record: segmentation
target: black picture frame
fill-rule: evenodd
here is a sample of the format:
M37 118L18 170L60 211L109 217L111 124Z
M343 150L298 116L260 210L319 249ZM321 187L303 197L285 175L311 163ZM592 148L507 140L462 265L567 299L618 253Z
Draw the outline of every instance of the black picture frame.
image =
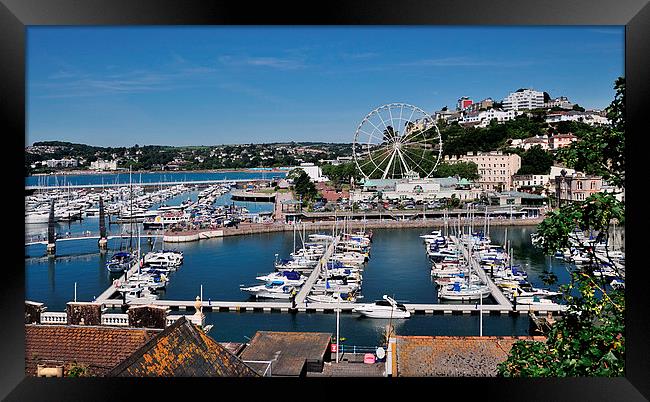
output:
M253 382L230 379L45 379L24 377L24 263L17 250L23 247L24 222L19 212L24 208L24 184L23 167L25 126L25 71L26 27L37 25L285 25L414 25L626 25L625 70L627 90L627 176L626 216L627 259L633 262L627 272L626 346L626 378L495 379L491 378L363 379L300 379L305 395L287 380L284 391L276 395L284 397L311 398L323 383L330 397L383 398L383 389L399 388L413 397L493 400L612 401L646 400L650 398L650 327L648 299L644 291L643 240L643 198L644 168L641 164L644 138L648 135L643 116L650 100L650 85L647 78L650 61L650 7L645 0L579 0L569 1L495 0L488 2L478 0L450 1L331 1L319 3L281 4L274 2L252 5L247 2L211 2L196 0L175 1L167 0L110 1L92 0L0 0L0 110L2 114L2 154L5 165L3 183L8 192L3 212L12 218L12 223L5 225L2 245L7 250L0 281L0 341L0 363L3 368L0 378L0 396L9 400L107 400L145 398L154 399L168 395L176 388L191 398L203 397L195 394L208 390L208 398L232 397L250 399L245 394L254 392L258 398L272 387L285 385L280 379ZM332 393L335 383L354 388L340 395ZM225 388L240 394L231 395ZM412 390L415 385L423 394Z

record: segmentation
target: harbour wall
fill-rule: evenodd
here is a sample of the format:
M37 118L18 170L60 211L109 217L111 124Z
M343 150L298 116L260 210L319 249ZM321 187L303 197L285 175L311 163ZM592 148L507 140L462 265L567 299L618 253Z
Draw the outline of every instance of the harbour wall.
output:
M165 233L164 242L184 242L197 241L201 239L219 237L287 231L294 231L294 225L276 222L272 224L240 224L236 227L228 227L221 230L207 229ZM426 219L428 220L400 221L388 220L348 221L344 224L351 229L358 229L365 228L369 229L390 228L394 229L409 228L419 228L444 227L444 219ZM542 223L543 217L537 218L501 219L490 220L490 226L530 226ZM299 225L300 229L311 230L331 230L336 221L322 221L320 222L306 222ZM478 230L484 226L484 219L474 219L473 223ZM458 220L450 218L447 222L450 227L454 227ZM461 218L461 225L466 225L472 220ZM342 225L344 221L338 221L338 226Z

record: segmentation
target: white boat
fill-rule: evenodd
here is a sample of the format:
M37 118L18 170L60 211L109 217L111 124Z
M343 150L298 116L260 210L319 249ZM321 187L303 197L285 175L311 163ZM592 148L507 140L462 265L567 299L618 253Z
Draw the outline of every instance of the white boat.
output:
M28 224L37 224L48 223L49 221L49 212L45 212L47 213L30 213L25 215L25 223Z
M488 286L472 284L468 285L458 283L454 283L449 285L439 288L438 293L438 298L446 300L458 300L462 301L467 300L478 300L489 296L491 292Z
M334 236L322 234L309 234L308 237L309 241L316 242L331 242L334 240Z
M144 260L144 264L153 267L176 267L180 266L183 262L183 255L175 252L167 251L159 251L157 252L150 252L145 255Z
M350 293L332 293L330 294L309 294L306 298L308 302L321 303L338 303L345 304L354 303L357 298Z
M289 299L290 299L293 291L297 290L294 286L286 285L282 282L278 281L274 281L269 283L261 285L240 288L240 290L249 293L257 298Z
M538 296L532 296L528 297L516 297L516 303L522 305L548 306L557 306L558 304L549 299L542 298Z
M377 301L374 303L362 304L354 308L353 311L370 318L397 318L395 319L404 318L410 318L410 313L403 304L399 304L393 299L386 295L384 295L382 300Z
M189 222L190 218L189 214L180 213L166 213L162 215L158 215L154 217L149 217L144 220L142 224L144 229L155 229L167 227L176 224Z
M298 286L303 285L307 278L296 271L291 270L285 271L276 272L261 276L256 277L258 280L267 282L282 281L287 285Z
M435 280L436 284L443 286L455 283L459 283L466 282L467 278L465 276L463 272L461 274L453 276L443 277ZM480 278L475 274L471 274L469 279L470 283L476 283L480 282Z
M334 280L329 280L325 281L317 282L312 287L313 291L318 292L333 292L344 293L355 292L360 289L360 284L352 282L343 283L342 281Z
M336 253L332 255L330 260L339 261L345 264L350 264L354 265L359 266L366 262L368 258L361 254L354 252L345 252L343 253Z

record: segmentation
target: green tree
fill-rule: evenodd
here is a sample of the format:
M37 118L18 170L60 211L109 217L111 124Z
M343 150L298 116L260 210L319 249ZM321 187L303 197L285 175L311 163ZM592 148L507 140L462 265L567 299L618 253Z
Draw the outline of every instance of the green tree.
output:
M316 198L318 194L314 184L308 175L304 170L300 169L293 169L288 176L289 178L293 179L294 186L294 190L297 195L301 196L303 201L307 201L312 200Z
M499 375L517 377L540 376L624 376L625 360L625 289L607 287L603 276L593 274L603 265L595 256L595 248L574 233L576 229L595 233L597 241L605 243L606 257L611 265L616 266L609 254L610 227L613 223L624 224L624 205L611 193L596 193L581 203L567 204L550 213L537 228L536 244L547 254L576 245L587 252L591 263L572 268L570 283L561 287L568 309L548 333L546 342L519 341L513 345L508 357L498 368ZM625 167L624 162L625 82L622 77L615 82L616 96L608 108L608 116L613 123L611 127L599 130L566 148L559 156L570 167L578 169L588 174L598 174L624 190ZM620 145L614 143L615 139L622 141Z
M549 173L554 161L553 155L550 153L544 150L538 145L536 145L524 152L521 156L521 166L517 173L518 175L530 174L543 175Z
M459 176L460 178L464 178L468 180L477 180L480 176L478 173L478 167L476 163L472 162L459 162L454 164L440 163L436 169L433 174L434 177L450 177Z

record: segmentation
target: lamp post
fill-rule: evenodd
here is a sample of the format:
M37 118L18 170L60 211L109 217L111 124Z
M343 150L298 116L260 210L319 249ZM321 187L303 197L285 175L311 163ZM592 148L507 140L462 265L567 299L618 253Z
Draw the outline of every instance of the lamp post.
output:
M337 311L336 322L336 361L338 364L339 360L339 328L340 304L340 294L337 303L337 308L336 313Z

